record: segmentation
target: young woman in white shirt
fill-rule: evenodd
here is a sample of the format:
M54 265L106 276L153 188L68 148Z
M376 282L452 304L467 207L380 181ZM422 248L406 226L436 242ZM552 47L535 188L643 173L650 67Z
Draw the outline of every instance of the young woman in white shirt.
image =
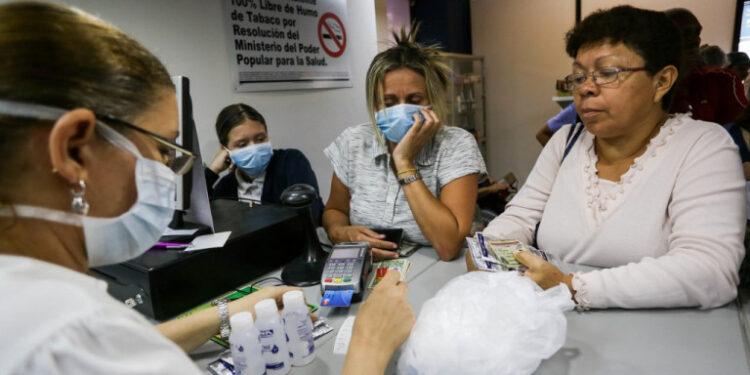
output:
M716 124L693 120L685 114L669 115L667 111L679 74L681 47L679 31L663 13L623 6L593 13L568 33L566 50L574 58L573 73L565 79L573 90L576 108L585 128L575 142L569 142L567 136L573 129L568 125L555 134L540 155L525 184L503 214L490 223L483 233L491 237L516 238L531 244L536 237L538 246L565 262L600 267L598 271L566 274L553 265L527 252L519 252L515 257L530 268L524 273L545 289L562 283L567 284L581 308L636 308L697 306L708 308L725 304L736 296L737 270L744 253L742 242L745 218L743 175L737 150L724 130Z

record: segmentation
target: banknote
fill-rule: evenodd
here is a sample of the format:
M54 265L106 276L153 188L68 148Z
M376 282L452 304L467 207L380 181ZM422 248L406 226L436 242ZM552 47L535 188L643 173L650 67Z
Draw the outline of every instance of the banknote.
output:
M524 244L517 240L490 240L486 242L490 252L495 258L499 260L503 269L508 270L518 270L524 267L515 257L514 253L518 251L528 250Z
M467 236L466 240L468 248L474 264L479 270L495 272L501 269L499 265L499 261L490 255L484 256L480 245L478 240Z
M373 289L380 281L384 277L388 270L398 270L401 276L399 280L403 281L405 280L409 270L412 266L412 262L406 259L394 259L390 260L382 261L373 265L374 270L373 275L368 285L368 289Z
M540 257L546 261L550 261L546 252L525 244L518 240L510 239L500 239L488 238L478 231L474 237L467 237L466 240L468 249L475 264L481 270L498 272L499 270L523 272L528 268L517 260L514 255L518 251L527 250Z

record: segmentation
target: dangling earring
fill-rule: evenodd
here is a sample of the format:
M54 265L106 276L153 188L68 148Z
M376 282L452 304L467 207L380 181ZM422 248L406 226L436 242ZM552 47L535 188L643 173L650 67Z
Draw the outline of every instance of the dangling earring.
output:
M86 215L89 209L89 205L84 197L86 186L84 180L79 180L77 186L71 187L71 193L73 197L71 204L71 208L74 213L82 215Z

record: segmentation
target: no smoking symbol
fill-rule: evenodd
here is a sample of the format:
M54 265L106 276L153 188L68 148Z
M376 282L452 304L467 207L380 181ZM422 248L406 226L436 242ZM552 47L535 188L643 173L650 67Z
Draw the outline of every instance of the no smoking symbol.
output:
M334 14L329 12L322 15L319 21L317 29L320 44L324 51L330 56L335 58L341 56L344 52L347 40L343 22Z

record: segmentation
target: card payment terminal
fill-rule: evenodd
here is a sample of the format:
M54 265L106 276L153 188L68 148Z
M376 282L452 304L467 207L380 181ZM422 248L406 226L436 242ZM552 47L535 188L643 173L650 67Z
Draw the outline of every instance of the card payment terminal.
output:
M371 245L367 242L344 242L334 246L326 262L321 278L321 293L325 295L328 292L345 291L351 294L351 300L356 301L361 300L365 287L365 283L372 267L371 250Z

